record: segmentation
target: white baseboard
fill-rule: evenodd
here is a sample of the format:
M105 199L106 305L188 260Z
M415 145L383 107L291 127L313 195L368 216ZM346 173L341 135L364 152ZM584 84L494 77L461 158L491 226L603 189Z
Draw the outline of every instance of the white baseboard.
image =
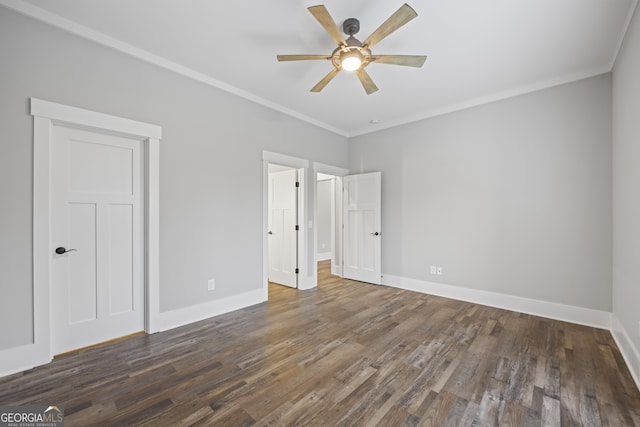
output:
M317 280L317 276L314 277L310 276L305 276L301 275L299 278L298 289L301 290L306 290L316 288L318 285Z
M158 331L163 331L186 325L191 323L267 301L268 288L256 290L193 306L166 312L160 312L158 318ZM9 375L31 369L35 367L49 363L52 359L47 346L30 344L0 351L0 377Z
M267 301L267 295L264 289L256 290L192 306L160 313L158 322L159 326L159 331L163 331L186 325L195 322L257 304Z
M332 275L336 275L342 277L342 265L338 265L333 263L331 265L331 273Z
M325 252L321 253L317 253L316 256L316 261L320 261L329 260L331 259L331 252Z
M611 313L604 311L527 298L468 288L384 274L382 284L398 288L460 300L510 310L599 328L611 329Z
M612 322L611 331L614 338L623 357L638 388L640 389L640 352L634 345L627 332L615 314L611 315Z
M52 359L47 347L32 344L21 346L0 351L0 377L9 375L31 369L35 367L49 363Z

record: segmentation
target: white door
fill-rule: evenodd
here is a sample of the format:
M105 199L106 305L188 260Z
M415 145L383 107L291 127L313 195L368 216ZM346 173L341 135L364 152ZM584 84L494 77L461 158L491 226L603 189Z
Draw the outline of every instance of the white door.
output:
M268 229L269 249L269 280L276 283L292 287L297 287L297 213L297 169L290 169L284 171L269 173Z
M52 222L51 227L52 285L51 300L51 326L53 354L57 354L144 330L144 274L143 270L142 183L143 161L141 141L84 130L55 126L53 132L51 159L52 172L51 189Z
M373 172L364 174L347 176L343 177L344 195L343 205L344 211L343 219L344 223L344 243L343 276L350 279L377 284L381 284L381 172Z

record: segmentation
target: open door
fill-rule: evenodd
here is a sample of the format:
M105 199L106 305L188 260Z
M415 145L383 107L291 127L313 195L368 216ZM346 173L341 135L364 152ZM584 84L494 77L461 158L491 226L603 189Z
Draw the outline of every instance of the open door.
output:
M297 169L287 169L276 172L269 172L268 205L268 245L269 281L296 288L297 284L297 270L298 222Z
M343 277L351 279L376 284L381 284L381 172L374 172L357 175L351 175L343 177L344 194L343 205L344 242Z

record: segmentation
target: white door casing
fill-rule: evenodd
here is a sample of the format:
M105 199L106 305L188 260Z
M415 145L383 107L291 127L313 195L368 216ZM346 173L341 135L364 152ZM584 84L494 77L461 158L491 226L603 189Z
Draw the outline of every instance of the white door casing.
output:
M343 214L344 228L344 245L343 274L345 278L376 284L381 284L381 172L373 172L364 174L344 176L343 180L344 190Z
M52 252L55 248L51 241L51 209L50 200L51 168L50 161L53 124L62 124L120 135L140 140L144 146L145 207L144 216L145 230L144 234L145 300L145 332L152 333L160 330L159 289L159 144L163 128L159 126L39 99L30 98L30 112L33 117L33 328L33 339L31 343L22 346L0 351L0 376L29 369L49 362L53 356L51 342L50 274L52 269Z
M332 251L331 274L343 277L343 261L344 243L343 234L344 230L343 225L343 217L344 213L343 206L343 176L339 176L335 178L333 194L334 206L332 213L332 232L333 236L332 243Z
M268 210L269 280L276 283L292 287L297 287L297 236L296 226L298 226L297 170L292 168L284 171L269 173Z
M349 173L348 169L322 163L314 162L313 167L314 175L317 179L317 173L335 176L334 188L332 188L334 209L332 211L332 223L331 274L342 277L343 255L343 182L343 177ZM317 202L313 208L315 222L317 222ZM314 275L317 279L317 265L315 262L313 266L315 268ZM317 242L317 226L314 240Z
M142 245L143 237L143 169L142 144L140 140L88 130L53 125L51 146L51 236L52 246L67 249L66 253L52 252L51 310L52 346L54 355L144 330L144 254Z

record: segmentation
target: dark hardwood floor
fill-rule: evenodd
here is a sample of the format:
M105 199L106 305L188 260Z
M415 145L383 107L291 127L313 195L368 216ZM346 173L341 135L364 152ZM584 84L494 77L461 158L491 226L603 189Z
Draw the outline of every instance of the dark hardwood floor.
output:
M144 425L157 426L195 425L244 426L254 425L473 426L640 426L640 394L609 332L510 311L337 278L329 275L327 263L321 263L319 289L303 291L270 284L269 302L155 335L139 335L56 358L48 365L0 379L0 405L52 404L64 405L66 426Z

